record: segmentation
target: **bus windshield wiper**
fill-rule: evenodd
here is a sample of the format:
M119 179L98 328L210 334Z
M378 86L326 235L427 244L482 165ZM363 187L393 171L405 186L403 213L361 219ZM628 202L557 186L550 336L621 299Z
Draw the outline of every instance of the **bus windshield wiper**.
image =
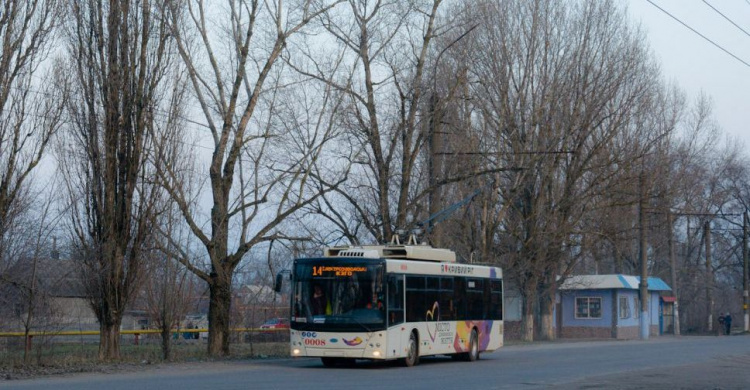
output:
M350 317L352 319L359 325L366 330L367 333L372 333L373 331L363 323L360 321L352 314Z
M363 328L366 332L371 333L373 332L372 329L356 318L354 314L340 314L327 317L331 319L336 322L346 323L351 321L347 320L351 320Z

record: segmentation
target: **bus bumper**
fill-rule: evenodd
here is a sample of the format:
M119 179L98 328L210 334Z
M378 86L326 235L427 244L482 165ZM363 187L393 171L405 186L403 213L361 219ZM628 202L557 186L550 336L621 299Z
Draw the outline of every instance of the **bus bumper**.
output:
M382 334L368 336L364 334L356 335L350 337L336 337L336 335L311 332L298 332L292 331L291 340L290 353L292 357L333 357L357 359L385 359L386 355L385 340Z

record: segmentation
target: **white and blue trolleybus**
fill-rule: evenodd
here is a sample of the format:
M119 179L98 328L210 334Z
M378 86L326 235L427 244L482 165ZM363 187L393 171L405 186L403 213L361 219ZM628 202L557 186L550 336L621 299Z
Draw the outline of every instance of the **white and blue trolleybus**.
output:
M290 333L291 353L292 357L320 357L326 367L359 359L400 360L407 366L417 365L421 356L450 355L458 359L473 361L479 358L480 353L494 351L503 345L503 294L502 269L495 267L457 263L454 252L425 245L391 245L331 247L326 249L323 257L295 259L291 272L291 304Z

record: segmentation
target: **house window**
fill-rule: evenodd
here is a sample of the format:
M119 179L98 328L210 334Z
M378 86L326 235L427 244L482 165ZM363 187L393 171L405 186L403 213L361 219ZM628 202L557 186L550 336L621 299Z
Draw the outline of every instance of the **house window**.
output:
M578 319L597 319L602 317L601 307L602 299L601 297L576 297L576 313L575 317Z
M629 318L631 314L630 313L629 302L627 297L620 297L619 299L620 317L621 319L628 318Z

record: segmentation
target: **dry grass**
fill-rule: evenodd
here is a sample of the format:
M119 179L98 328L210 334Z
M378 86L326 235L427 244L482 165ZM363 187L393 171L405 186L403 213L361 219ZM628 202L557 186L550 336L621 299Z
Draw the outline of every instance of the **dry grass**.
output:
M26 378L43 375L51 375L76 372L112 372L133 370L145 364L157 364L164 363L160 345L152 339L135 346L130 343L121 343L121 360L116 362L98 362L98 345L94 343L76 343L56 341L52 342L48 341L34 346L28 364L24 363L23 345L13 342L4 342L0 339L0 380ZM263 341L250 343L235 343L230 346L231 356L221 359L259 359L289 357L289 343L285 341ZM218 359L207 356L207 342L199 340L178 340L172 347L172 362L208 361Z

